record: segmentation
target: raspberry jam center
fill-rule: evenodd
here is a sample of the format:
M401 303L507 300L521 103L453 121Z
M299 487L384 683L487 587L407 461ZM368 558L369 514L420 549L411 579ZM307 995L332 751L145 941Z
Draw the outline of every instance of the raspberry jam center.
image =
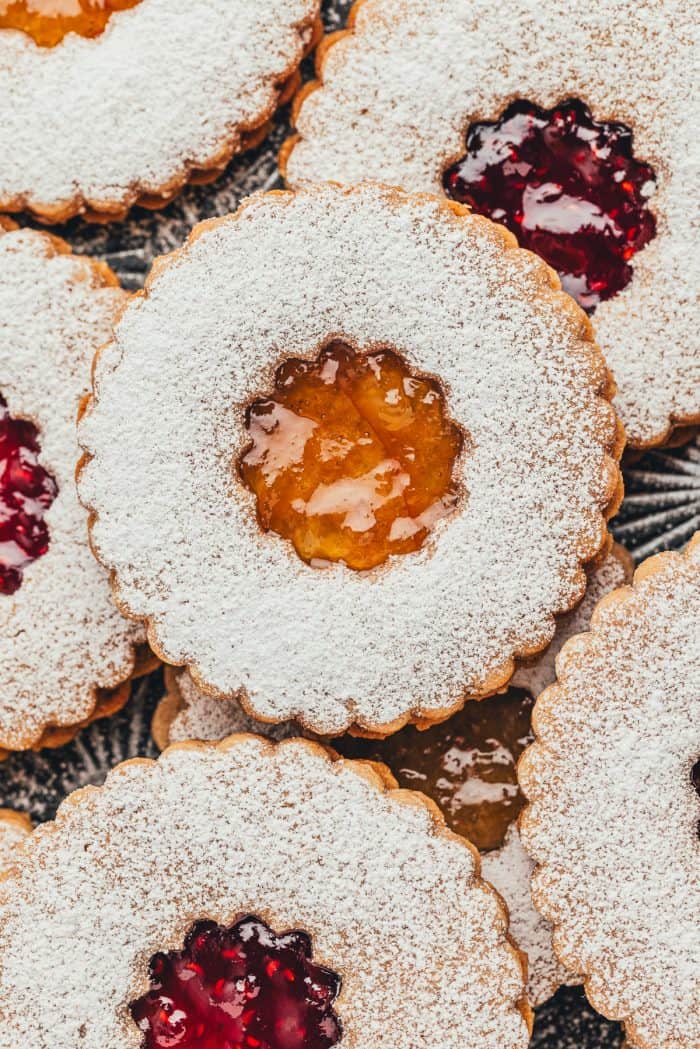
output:
M189 933L183 951L156 955L151 962L151 990L131 1006L132 1016L144 1034L143 1049L328 1049L341 1041L341 1025L332 1008L342 984L338 975L313 963L310 938L304 933L296 931L278 936L258 918L247 916L228 930L211 922L199 922Z
M505 225L517 238L521 246L535 252L559 273L563 286L588 312L626 287L632 278L631 258L655 236L656 221L646 202L656 176L650 166L632 157L632 131L625 124L595 121L587 105L573 98L548 111L522 99L511 104L497 121L472 124L467 131L466 155L443 175L446 194L477 212Z
M39 446L37 429L29 422L11 418L4 400L0 396L0 594L12 594L20 587L25 566L47 553L50 537L43 517L58 493L56 482L39 463Z
M71 32L90 38L99 36L104 30L113 13L136 6L141 0L0 0L0 28L20 30L32 37L36 44L43 47L55 47Z
M691 783L700 798L700 759L697 760L691 771ZM697 823L697 830L698 836L700 839L700 818Z
M530 723L533 701L527 692L512 687L505 694L479 702L467 702L463 709L448 720L425 731L410 726L384 740L374 741L344 737L332 745L346 756L380 761L387 764L402 788L421 790L438 804L450 828L470 840L481 852L499 848L511 823L516 819L525 802L518 786L516 768L519 756L532 739Z
M247 412L246 427L252 441L239 463L242 478L256 496L259 522L265 531L272 530L292 542L301 559L317 567L339 561L356 570L366 570L384 562L389 556L419 550L435 523L455 509L458 493L452 482L453 467L462 447L461 430L447 418L444 395L435 380L413 374L401 357L387 349L360 356L342 342L333 342L313 362L290 360L278 369L274 395L254 403Z

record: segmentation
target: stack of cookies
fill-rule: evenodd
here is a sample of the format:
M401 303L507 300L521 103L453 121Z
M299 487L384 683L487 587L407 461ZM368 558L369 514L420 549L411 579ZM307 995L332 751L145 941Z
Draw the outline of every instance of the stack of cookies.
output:
M357 0L342 31L323 36L321 0L0 0L0 756L62 749L89 725L127 707L135 679L150 675L156 762L137 747L100 785L71 793L53 820L34 829L17 796L0 800L0 1049L526 1049L535 1011L564 985L582 985L594 1009L623 1026L627 1049L700 1049L700 531L700 519L673 517L676 550L636 561L610 534L624 498L622 463L676 445L697 472L700 394L697 110L686 83L700 52L690 0L591 0L583 17L562 0L515 0L507 9L479 0ZM169 204L189 184L208 184L273 130L275 111L292 99L293 132L279 152L279 177L237 207L194 226L130 296L104 261L81 254L40 225L120 223ZM671 503L687 505L683 473ZM314 50L317 78L302 75Z

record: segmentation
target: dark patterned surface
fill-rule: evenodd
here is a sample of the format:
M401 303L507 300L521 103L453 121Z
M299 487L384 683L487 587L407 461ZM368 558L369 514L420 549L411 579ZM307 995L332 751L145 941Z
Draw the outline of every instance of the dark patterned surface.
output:
M679 548L685 545L700 527L700 439L696 438L680 450L669 451L651 451L625 471L626 496L620 511L612 526L617 540L628 548L638 561L663 549Z
M262 147L234 161L221 179L211 187L191 188L165 210L155 213L137 210L126 224L91 227L76 219L59 230L79 252L94 254L107 260L128 288L139 288L154 257L177 248L198 221L232 211L249 192L281 186L276 161L278 148L290 130L286 111L278 115L272 135ZM50 819L66 794L79 787L100 783L111 766L132 756L155 756L155 748L150 736L150 718L162 691L162 676L156 672L139 685L129 706L115 718L93 725L68 746L57 751L15 756L0 766L0 805L26 810L36 822ZM697 442L681 451L649 454L626 471L627 496L612 531L640 559L660 549L681 547L700 525L700 446ZM620 1027L603 1019L589 1006L581 989L565 988L538 1011L532 1049L621 1049L622 1035ZM325 0L324 17L328 30L342 27L351 0Z

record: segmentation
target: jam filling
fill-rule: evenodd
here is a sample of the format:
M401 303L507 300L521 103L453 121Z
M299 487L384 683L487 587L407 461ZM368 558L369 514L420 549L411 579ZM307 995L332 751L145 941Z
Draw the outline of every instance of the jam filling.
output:
M467 130L466 155L445 173L443 182L447 195L507 227L524 247L538 254L560 274L563 288L588 312L626 287L632 278L631 258L655 236L656 221L646 202L656 176L650 166L632 157L632 131L622 123L596 122L586 104L572 98L549 111L522 99L511 104L497 121L474 123Z
M200 922L190 931L183 951L156 955L151 962L151 991L130 1006L132 1015L144 1035L143 1049L329 1049L341 1040L341 1025L331 1007L342 985L338 975L313 963L310 937L297 931L278 936L258 918L247 915L228 930L211 922Z
M241 457L239 468L244 481L257 497L258 520L264 531L272 530L290 541L303 561L318 567L337 561L357 570L370 569L386 561L389 556L418 550L437 521L453 511L459 494L452 484L453 467L463 445L461 431L447 416L444 396L436 381L413 373L401 356L387 349L360 356L344 343L335 341L323 350L316 361L288 360L277 371L275 391L270 397L253 403L246 415L246 427L252 441Z
M20 30L32 37L36 44L43 47L53 47L61 43L68 33L74 32L84 37L92 38L101 35L114 12L134 7L141 0L0 0L0 28Z
M699 758L691 771L691 783L700 798L700 760ZM698 836L700 839L700 820L698 820L697 829Z
M467 702L463 709L448 720L425 731L409 726L384 740L376 741L343 737L332 745L345 756L381 761L388 766L402 787L420 790L437 803L451 829L470 840L482 852L502 846L509 825L515 820L525 803L517 783L516 766L520 754L533 739L530 724L533 701L529 694L511 687L505 694L479 702Z
M12 594L20 588L24 568L46 553L49 545L49 534L43 517L58 493L56 482L39 463L39 445L37 428L30 422L11 418L4 399L0 398L0 594Z

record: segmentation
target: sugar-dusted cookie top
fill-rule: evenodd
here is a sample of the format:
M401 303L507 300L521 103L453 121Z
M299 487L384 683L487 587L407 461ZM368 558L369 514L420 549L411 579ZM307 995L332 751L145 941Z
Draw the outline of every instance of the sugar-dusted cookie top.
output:
M242 698L250 713L270 722L297 718L316 733L334 735L353 724L388 733L409 720L444 718L468 697L488 695L510 679L515 656L536 653L552 639L555 615L573 606L586 584L582 565L606 543L606 518L619 502L619 433L609 399L609 377L584 315L535 256L517 251L498 226L434 199L366 184L352 191L330 186L254 197L235 215L200 226L182 251L158 263L143 295L132 298L95 367L93 402L79 425L85 455L79 482L81 497L92 512L93 549L112 573L119 605L149 622L149 640L168 662L188 665L205 692ZM345 561L363 555L376 567L358 571Z
M86 513L77 500L74 475L78 452L74 418L89 386L91 358L110 332L113 319L125 297L108 268L70 254L66 243L28 229L0 231L0 572L0 749L25 749L48 740L50 733L86 722L108 698L102 692L120 687L134 670L136 644L144 640L141 626L123 618L112 601L108 577L89 550Z
M521 961L506 937L505 911L495 893L479 881L474 851L446 829L435 809L413 792L396 791L390 776L367 763L333 760L322 749L302 740L273 745L255 736L236 736L219 746L172 747L157 763L140 761L118 766L102 788L80 791L62 806L55 823L39 827L25 849L22 866L0 885L0 1047L11 1049L22 1043L41 1049L137 1049L148 1034L152 1047L169 1044L155 1037L186 1029L193 1012L202 1018L198 1036L205 1037L213 1020L240 1034L257 1023L265 1004L248 1000L249 1012L235 1009L237 982L225 980L199 1003L190 995L178 1014L153 1014L164 983L178 1003L183 942L189 955L238 935L239 948L219 957L220 965L239 965L243 929L243 959L255 960L244 944L262 933L272 950L275 938L295 929L305 934L306 958L324 969L319 986L334 986L333 1023L342 1029L342 1045L357 1049L414 1049L439 1037L447 1049L526 1049L530 1035ZM204 981L214 960L210 951L187 975ZM232 1009L210 1013L218 998ZM257 917L257 926L239 923L247 916Z
M283 148L282 167L291 188L308 181L377 179L412 190L447 192L508 225L525 245L540 253L564 275L565 286L593 308L597 336L619 387L615 403L634 447L664 443L673 427L700 421L700 350L696 317L700 266L694 246L698 233L699 154L696 101L688 95L688 74L697 56L697 15L689 0L591 0L584 20L569 0L519 0L503 5L484 0L359 0L351 16L351 32L330 37L318 50L319 84L304 88L295 110L298 135Z
M521 819L522 838L537 864L532 893L540 912L555 925L554 945L563 963L584 976L591 1003L607 1016L624 1021L630 1041L638 1049L692 1049L700 1040L700 926L698 762L700 755L700 542L697 536L684 554L662 554L649 559L637 570L633 586L613 591L596 608L590 631L568 641L557 659L557 681L538 698L534 719L537 741L520 760L520 783L531 803Z
M31 210L45 221L62 221L79 211L98 218L122 217L134 202L160 207L189 181L206 181L220 173L232 156L261 135L314 37L320 8L319 0L197 0L174 4L168 0L122 0L73 19L55 17L55 10L74 13L77 5L53 2L28 15L23 0L0 7L0 210Z

